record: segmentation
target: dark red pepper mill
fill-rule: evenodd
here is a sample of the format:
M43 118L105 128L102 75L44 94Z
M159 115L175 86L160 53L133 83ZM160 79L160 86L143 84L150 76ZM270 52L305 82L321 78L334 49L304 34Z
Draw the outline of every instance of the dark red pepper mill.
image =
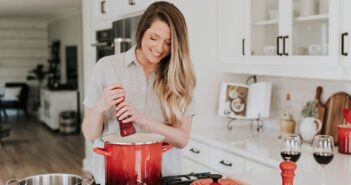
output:
M122 120L124 119L118 119L120 118L116 117L119 123L120 131L120 135L123 137L137 133L136 132L135 127L134 127L132 122L124 123L122 123ZM124 96L123 99L120 103L116 104L116 106L117 106L125 100Z
M281 175L282 177L282 185L293 185L293 182L295 174L294 172L297 166L295 162L289 161L287 160L280 163L280 168L282 171Z

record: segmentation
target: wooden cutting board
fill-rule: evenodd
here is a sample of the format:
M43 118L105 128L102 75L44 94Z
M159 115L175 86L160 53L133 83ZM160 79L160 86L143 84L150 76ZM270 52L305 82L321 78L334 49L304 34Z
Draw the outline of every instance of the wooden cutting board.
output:
M316 98L315 96L316 103L316 107L318 110L318 112L319 114L317 119L319 119L323 125L324 121L326 109L326 107L321 101L321 93L322 95L323 88L319 86L318 88L317 86L316 93ZM316 134L319 134L323 131L321 131Z
M337 142L337 125L343 124L347 124L344 118L343 117L343 111L342 113L343 108L351 108L351 98L347 93L343 92L339 92L334 94L327 100L326 105L326 111L324 123L322 130L322 134L330 135L334 137L334 140L336 144Z

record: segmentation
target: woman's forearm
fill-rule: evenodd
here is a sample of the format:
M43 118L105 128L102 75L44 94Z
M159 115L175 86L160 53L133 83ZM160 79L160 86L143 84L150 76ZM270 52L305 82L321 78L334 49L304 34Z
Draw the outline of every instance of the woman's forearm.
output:
M142 126L148 130L153 133L157 133L165 136L165 142L167 142L173 145L178 148L184 148L187 144L189 140L191 128L192 117L190 116L186 116L185 118L184 116L182 123L180 127L174 127L167 125L163 123L150 118L147 118L143 119L143 123L141 123Z
M92 141L100 137L103 129L103 126L104 112L98 111L97 108L85 108L85 113L82 125L82 130L84 135L86 139Z

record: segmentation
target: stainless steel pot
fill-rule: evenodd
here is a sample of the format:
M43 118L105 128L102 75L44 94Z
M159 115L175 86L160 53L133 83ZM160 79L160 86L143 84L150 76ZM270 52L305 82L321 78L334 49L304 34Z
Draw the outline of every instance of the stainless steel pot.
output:
M44 174L27 177L19 180L14 179L6 182L6 185L15 185L13 184L20 185L92 185L94 181L92 178L88 179L84 179L81 177L76 175L70 174L52 173L54 174Z

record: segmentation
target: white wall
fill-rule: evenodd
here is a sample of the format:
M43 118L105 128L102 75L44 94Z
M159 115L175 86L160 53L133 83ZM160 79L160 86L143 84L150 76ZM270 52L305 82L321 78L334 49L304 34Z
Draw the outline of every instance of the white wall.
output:
M46 20L37 18L28 18L0 17L0 88L1 90L6 82L25 82L30 70L31 70L38 64L47 64L48 52L47 44L48 40L47 24ZM30 97L37 97L37 81L29 81L30 87ZM29 111L31 111L33 103L37 101L37 98L29 98Z
M77 46L78 68L78 87L80 92L83 92L83 86L84 88L83 79L83 72L82 51L83 40L82 31L82 15L80 11L78 13L65 17L57 19L49 23L48 28L48 33L49 37L48 38L49 42L57 40L61 41L60 42L60 72L61 78L60 83L66 83L66 63L65 46ZM83 95L80 95L81 100Z

